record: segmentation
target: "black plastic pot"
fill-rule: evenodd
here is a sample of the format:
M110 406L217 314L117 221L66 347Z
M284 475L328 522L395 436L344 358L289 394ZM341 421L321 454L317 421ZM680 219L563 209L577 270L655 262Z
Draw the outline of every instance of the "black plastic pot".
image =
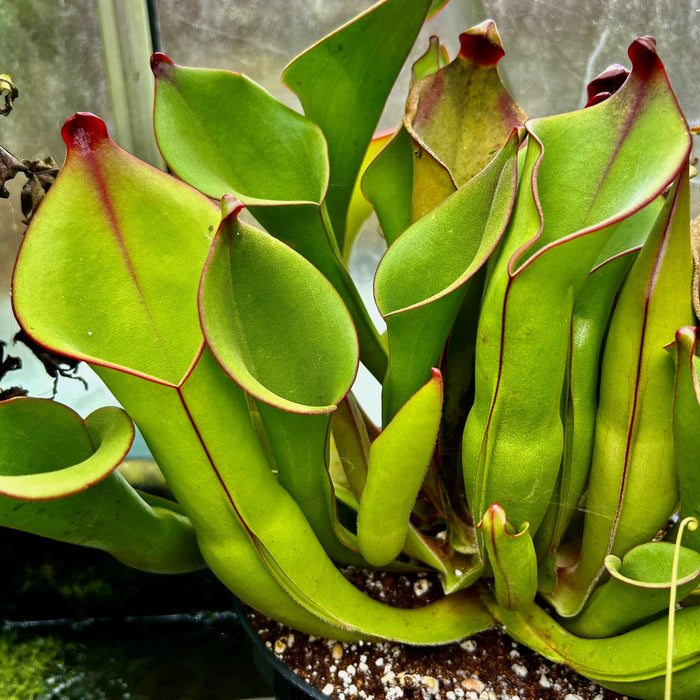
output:
M329 700L329 696L325 695L298 676L292 671L266 646L252 626L239 600L234 598L234 609L241 625L252 647L254 661L260 674L273 692L277 700Z

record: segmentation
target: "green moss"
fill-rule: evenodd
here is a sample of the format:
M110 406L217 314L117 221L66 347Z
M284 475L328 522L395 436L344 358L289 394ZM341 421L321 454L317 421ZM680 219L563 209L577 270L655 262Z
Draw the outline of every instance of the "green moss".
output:
M5 700L34 700L49 691L48 680L63 672L62 666L63 658L63 646L59 638L52 637L43 637L21 642L15 633L3 633L0 637L0 696Z

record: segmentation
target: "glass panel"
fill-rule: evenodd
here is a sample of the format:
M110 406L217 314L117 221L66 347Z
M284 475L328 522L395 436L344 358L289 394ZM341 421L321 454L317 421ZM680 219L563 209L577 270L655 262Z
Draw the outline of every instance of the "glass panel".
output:
M95 3L91 0L73 0L66 2L51 0L36 0L32 2L0 3L0 24L3 40L0 44L0 73L10 73L21 94L11 115L0 119L0 143L20 159L36 159L51 155L60 164L65 159L65 149L59 131L66 118L76 111L93 111L109 119L110 113L101 56L101 46ZM8 202L0 202L0 289L6 293L15 253L24 228L16 194L25 180L21 174L9 187L14 194Z
M0 2L0 29L4 38L0 45L0 73L9 73L20 91L11 115L0 119L0 144L20 159L39 159L50 155L60 165L65 157L65 148L59 132L63 123L75 111L90 111L101 115L110 124L111 115L102 60L102 50L96 6L94 0L33 0L33 2ZM0 200L0 339L9 342L18 329L11 312L8 293L14 259L25 229L18 197L26 178L20 174L7 185L11 195L8 200ZM53 385L31 353L19 343L5 349L13 355L21 356L27 369L16 380L9 374L2 383L3 388L19 382L34 395L51 396ZM79 382L66 379L59 382L59 398L76 406L83 413L109 401L109 396L97 387L97 380L89 379L91 390L88 394ZM81 370L81 376L88 376L90 372Z

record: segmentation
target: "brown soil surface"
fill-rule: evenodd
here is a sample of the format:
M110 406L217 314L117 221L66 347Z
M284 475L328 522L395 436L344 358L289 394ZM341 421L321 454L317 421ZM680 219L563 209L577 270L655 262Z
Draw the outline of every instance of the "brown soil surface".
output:
M564 666L552 663L511 639L498 628L482 632L460 643L437 647L412 647L391 643L365 643L350 644L309 637L250 611L249 618L266 644L289 667L315 687L335 700L480 700L608 700L625 697L601 687ZM440 584L428 578L428 584L402 575L358 572L350 570L345 575L371 596L401 607L413 607L424 604L440 595Z

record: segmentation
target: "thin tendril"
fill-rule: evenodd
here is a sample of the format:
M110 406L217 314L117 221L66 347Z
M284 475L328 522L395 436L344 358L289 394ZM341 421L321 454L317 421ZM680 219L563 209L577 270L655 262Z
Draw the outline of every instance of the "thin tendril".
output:
M691 531L696 530L699 524L696 518L690 516L683 519L680 523L676 539L672 564L671 585L669 599L669 608L667 634L667 648L665 682L664 700L672 700L673 653L675 626L675 616L676 600L678 580L678 569L681 543L683 532L686 526Z

